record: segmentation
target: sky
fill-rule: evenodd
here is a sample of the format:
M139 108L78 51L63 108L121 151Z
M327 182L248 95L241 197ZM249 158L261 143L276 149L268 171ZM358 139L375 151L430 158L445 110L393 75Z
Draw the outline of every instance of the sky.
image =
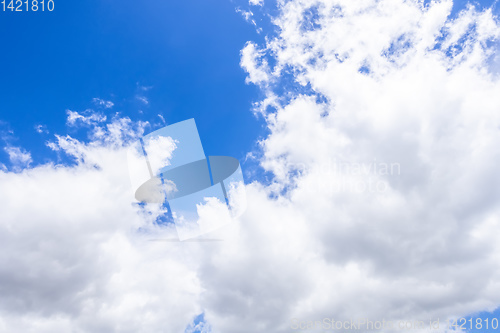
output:
M100 1L73 2L56 0L53 12L0 12L0 212L0 332L291 332L295 322L306 324L328 318L402 321L500 318L500 249L496 237L500 229L500 191L497 166L500 161L500 11L496 1L309 0L159 1ZM246 185L247 212L220 231L225 241L214 243L151 242L151 237L160 238L166 231L155 223L159 209L146 211L135 203L124 152L139 137L162 127L191 118L195 120L206 155L234 156L240 161ZM442 325L432 332L450 331ZM307 331L326 331L318 326Z
M173 123L193 117L198 120L199 131L208 154L227 154L244 158L247 151L251 150L257 137L263 133L262 123L249 112L252 101L258 98L258 89L245 83L245 74L239 65L239 52L247 40L260 37L235 9L238 4L226 1L211 4L204 1L170 2L150 1L139 5L134 1L97 1L86 3L64 1L56 4L57 9L52 12L38 13L2 13L1 27L2 51L0 56L3 64L12 64L3 68L1 81L2 101L0 106L3 133L12 130L16 133L5 143L24 147L30 151L35 165L55 158L44 144L54 133L66 133L66 110L81 112L87 109L97 107L92 101L96 98L113 102L113 110L104 110L109 117L117 112L134 120L150 121L152 129L164 125L163 121ZM38 133L34 128L41 124L46 132ZM3 152L0 161L8 161L8 156ZM222 134L213 137L215 131ZM77 137L83 133L73 133Z

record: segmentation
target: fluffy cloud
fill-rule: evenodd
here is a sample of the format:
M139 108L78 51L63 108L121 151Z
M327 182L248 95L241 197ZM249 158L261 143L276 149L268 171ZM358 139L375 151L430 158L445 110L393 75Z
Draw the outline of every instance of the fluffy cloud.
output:
M8 154L10 162L12 163L14 167L19 168L24 168L29 166L32 162L32 158L30 152L29 152L24 149L20 147L18 147L8 146L4 148L5 152Z
M226 253L211 254L202 279L213 292L206 295L207 318L222 332L247 332L253 329L269 332L289 332L291 318L320 320L324 317L416 320L464 315L483 310L492 310L500 304L499 274L499 247L492 237L499 229L499 183L495 166L499 164L500 84L491 64L500 30L491 10L479 10L470 6L455 18L449 18L452 2L372 1L280 1L278 15L272 18L278 33L269 35L264 46L249 42L242 51L242 66L248 73L248 82L259 85L268 97L256 106L264 116L271 133L261 143L261 167L274 174L274 183L266 187L254 184L248 188L250 208L241 225L241 236ZM229 284L228 292L217 292ZM263 192L276 200L265 199Z
M115 119L115 124L108 124L107 140L84 143L69 137L58 137L58 141L51 145L74 157L78 164L72 167L48 164L16 173L0 171L2 219L0 225L0 238L3 246L0 261L0 332L46 332L63 331L86 332L121 332L182 331L194 316L201 312L197 301L201 288L192 262L182 260L191 250L173 245L167 248L162 244L148 242L153 237L137 230L155 231L154 217L144 218L132 204L133 195L128 178L124 142L141 134L126 126L131 120ZM111 141L116 130L122 134Z
M248 83L259 84L263 84L269 81L269 65L265 59L261 59L263 53L258 51L255 43L249 41L244 48L241 53L241 66L248 74L246 81Z
M151 165L152 170L153 174L158 174L159 171L166 166L170 165L170 160L174 151L177 147L175 142L172 138L168 137L158 137L156 138L151 138L145 142L144 148L148 153L148 158Z

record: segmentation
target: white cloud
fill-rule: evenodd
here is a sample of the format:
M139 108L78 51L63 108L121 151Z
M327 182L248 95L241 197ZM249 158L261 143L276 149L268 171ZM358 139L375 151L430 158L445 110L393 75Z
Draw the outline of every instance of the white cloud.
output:
M499 183L495 166L499 164L500 81L488 72L491 53L498 51L488 45L499 36L500 29L491 13L470 7L454 20L447 19L453 4L449 1L432 2L424 6L421 2L401 1L311 1L281 1L279 15L273 18L278 33L269 35L265 46L249 42L242 52L241 66L248 72L247 81L261 86L270 100L264 100L256 106L264 115L271 132L261 143L263 154L261 165L275 176L273 185L265 187L255 184L247 188L249 207L231 249L209 254L201 276L208 291L203 299L208 320L222 332L246 332L250 328L268 332L289 332L291 318L320 320L324 317L423 320L470 314L482 310L491 310L500 305L500 291L498 287L500 248L491 237L500 228ZM398 164L401 172L353 172L354 166L367 166L374 161L380 164ZM334 164L348 166L344 172L333 172ZM271 87L284 85L288 87L284 93ZM379 190L369 191L370 184L379 185Z
M32 162L33 161L30 152L29 152L24 149L20 147L18 147L8 146L4 148L5 152L8 154L10 162L17 168L25 168L29 166Z
M154 137L150 138L144 142L144 148L148 154L148 159L151 166L152 172L156 176L160 170L169 165L174 151L177 148L176 141L169 137Z
M35 125L35 127L34 127L37 133L44 134L48 134L49 132L46 125L38 124L39 125Z
M92 111L93 110L86 110L85 114L89 114L87 115L83 115L77 112L78 111L73 111L68 109L66 112L68 116L67 119L67 124L70 126L77 126L78 123L88 125L104 122L105 122L107 118L106 116Z
M149 101L147 97L141 95L137 95L136 98L138 100L144 104L147 105L149 105Z
M239 8L238 9L237 7L236 12L241 14L245 20L245 21L250 22L251 22L253 14L253 12L251 11L246 11ZM254 20L253 22L254 26L256 24Z
M266 59L262 58L263 52L257 49L256 44L252 42L248 42L242 50L241 53L241 60L240 65L248 74L246 81L248 83L253 83L258 85L266 83L272 78L270 78L271 74Z
M257 24L254 18L253 19L254 13L250 10L244 10L240 8L236 8L236 12L241 14L245 21L251 24L257 28L256 30L258 34L262 32L262 28L257 26Z
M158 114L158 116L161 120L163 124L166 124L165 118L162 116L164 115Z
M64 136L55 134L56 141L48 141L47 146L55 151L62 151L66 154L75 158L75 160L82 162L86 162L90 164L99 164L98 161L102 159L109 149L115 149L130 144L132 141L137 140L143 135L145 129L150 123L141 121L133 122L127 117L122 118L116 117L111 121L103 125L95 125L89 131L90 142L86 144L79 141L68 135ZM94 117L94 113L88 117Z
M106 108L106 109L111 108L114 106L114 103L110 101L105 100L98 98L93 98L93 100L92 100L95 105L100 106Z
M203 204L197 204L196 207L199 218L197 222L201 231L201 235L217 229L230 223L231 223L231 218L229 214L228 208L225 202L221 202L218 197L205 197Z
M138 90L143 91L148 91L152 89L154 87L152 86L145 86L139 85L137 82L137 86Z
M141 216L132 204L133 195L128 178L125 155L126 138L133 138L143 133L141 124L132 124L128 127L120 126L121 135L110 130L102 140L84 143L67 136L60 136L50 146L77 158L77 164L73 167L47 164L15 173L0 171L0 207L2 214L0 221L0 236L3 254L0 259L0 331L17 332L89 331L96 332L142 332L161 331L182 332L193 317L201 312L197 300L202 289L193 267L194 263L183 259L190 250L174 244L167 249L164 244L148 242L153 236L138 232L139 227L152 232L158 229L151 224L155 216ZM17 157L22 150L10 149ZM117 119L114 125L128 123Z
M264 0L249 0L249 4L251 5L258 6L263 6L264 4Z

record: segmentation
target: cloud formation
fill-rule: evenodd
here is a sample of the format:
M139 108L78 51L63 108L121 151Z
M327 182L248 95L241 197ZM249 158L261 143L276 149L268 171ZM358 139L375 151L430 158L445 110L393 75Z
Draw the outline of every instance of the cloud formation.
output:
M4 148L5 152L8 154L10 162L11 162L14 167L19 168L24 168L29 166L32 162L33 161L30 152L29 152L24 149L20 147L18 147L8 146Z
M112 108L114 105L114 103L110 101L105 100L98 98L93 98L93 100L92 100L95 105L102 107L106 109Z
M470 6L455 18L450 18L451 0L428 3L405 1L280 1L278 15L273 18L277 33L270 34L264 46L250 41L242 51L242 66L248 73L247 82L260 86L267 96L255 108L266 118L271 134L261 142L261 166L274 175L274 183L264 189L254 184L248 188L250 205L258 204L263 215L250 209L242 226L245 236L233 251L217 264L217 273L201 280L210 282L210 290L217 290L230 283L233 293L212 293L205 299L208 305L207 318L222 332L247 332L249 327L275 332L287 332L292 318L319 320L325 317L417 320L466 314L497 307L500 300L498 285L498 247L492 237L499 229L499 184L495 168L499 161L499 85L498 77L491 68L490 61L497 51L495 44L500 32L497 20L490 10L479 10ZM374 164L398 165L398 172L354 172L354 166L368 167ZM262 191L277 199L262 199Z
M139 232L140 228L154 230L154 216L144 217L132 203L133 195L128 178L125 149L126 143L142 134L142 128L125 118L115 120L107 125L104 139L84 143L68 136L59 136L50 146L75 158L76 165L72 167L49 164L25 169L17 173L0 171L2 219L0 225L0 238L2 243L0 262L0 332L52 332L56 331L95 332L125 332L182 331L194 316L201 312L197 301L201 288L192 263L182 260L184 249L174 246L167 250L164 245L149 242L152 236Z
M161 229L153 223L161 208L140 209L133 201L125 158L125 146L144 133L145 123L135 123L126 118L105 119L98 115L68 112L68 126L87 126L90 135L86 143L65 135L57 135L48 147L75 158L75 166L46 164L16 172L0 171L0 237L3 247L0 263L0 332L44 332L65 331L88 332L181 332L186 328L217 332L289 332L293 319L308 320L366 318L373 320L428 320L494 309L500 304L498 235L500 187L496 169L499 163L500 85L494 66L500 28L491 11L470 7L450 19L451 1L341 1L281 1L272 22L277 30L267 33L265 45L249 41L242 51L241 67L248 72L247 83L258 85L266 96L255 105L255 111L265 118L269 133L255 153L263 169L274 176L270 185L254 181L246 187L248 206L245 215L216 234L225 241L210 243L180 243L161 241L175 234L172 228ZM217 214L207 209L204 223L210 224ZM191 322L201 312L209 323ZM165 147L175 148L173 142L165 142Z

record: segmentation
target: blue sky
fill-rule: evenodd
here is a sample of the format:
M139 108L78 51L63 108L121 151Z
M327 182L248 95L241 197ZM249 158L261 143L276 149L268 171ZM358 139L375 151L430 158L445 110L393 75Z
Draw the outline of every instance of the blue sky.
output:
M246 41L261 38L236 10L237 4L229 1L210 2L199 0L181 2L165 1L94 1L87 2L65 1L56 2L56 11L41 13L3 13L0 22L0 36L2 43L0 60L3 65L0 83L1 96L0 111L3 131L14 130L11 144L24 147L32 153L35 165L56 157L43 143L55 134L65 134L66 109L80 112L95 107L91 102L94 97L112 101L116 105L106 114L111 115L117 112L134 120L146 120L153 124L161 124L160 113L168 124L195 117L207 154L231 155L242 159L254 145L255 139L262 134L262 124L249 110L258 96L258 88L245 84L245 72L239 67L240 51ZM50 133L41 135L34 130L34 125L45 125ZM140 93L150 101L148 106L136 98ZM2 151L0 161L8 165L8 156ZM151 87L143 92L141 87ZM69 133L78 138L79 133Z
M266 13L276 14L275 3L269 2L262 8L251 7L263 32L257 33L256 28L244 20L237 8L248 9L248 3L243 1L210 1L202 0L168 1L153 0L149 1L111 0L69 1L55 0L54 12L18 13L0 12L0 40L2 44L0 56L0 148L19 145L31 153L34 166L52 161L68 163L67 159L58 160L58 155L46 146L47 141L53 140L54 134L69 135L85 141L86 131L66 126L66 110L82 112L90 108L112 117L117 113L135 120L149 121L152 125L147 132L165 125L191 118L195 118L206 155L232 155L243 162L247 153L257 148L256 141L269 134L264 121L251 112L253 102L263 99L263 93L257 86L244 83L247 75L240 65L240 52L249 40L262 45L265 36L274 36L275 32L267 20ZM114 102L114 106L108 109L94 105L93 98ZM455 1L452 15L456 15L468 1ZM10 166L8 154L1 148L0 163ZM285 95L289 86L283 80L275 90ZM482 7L489 7L495 1L473 2ZM204 322L204 314L199 314L192 326ZM483 318L500 315L497 311L492 314L483 312L478 315ZM36 125L43 125L44 130L41 134L35 130ZM254 180L244 172L247 181ZM256 166L248 164L246 170Z

